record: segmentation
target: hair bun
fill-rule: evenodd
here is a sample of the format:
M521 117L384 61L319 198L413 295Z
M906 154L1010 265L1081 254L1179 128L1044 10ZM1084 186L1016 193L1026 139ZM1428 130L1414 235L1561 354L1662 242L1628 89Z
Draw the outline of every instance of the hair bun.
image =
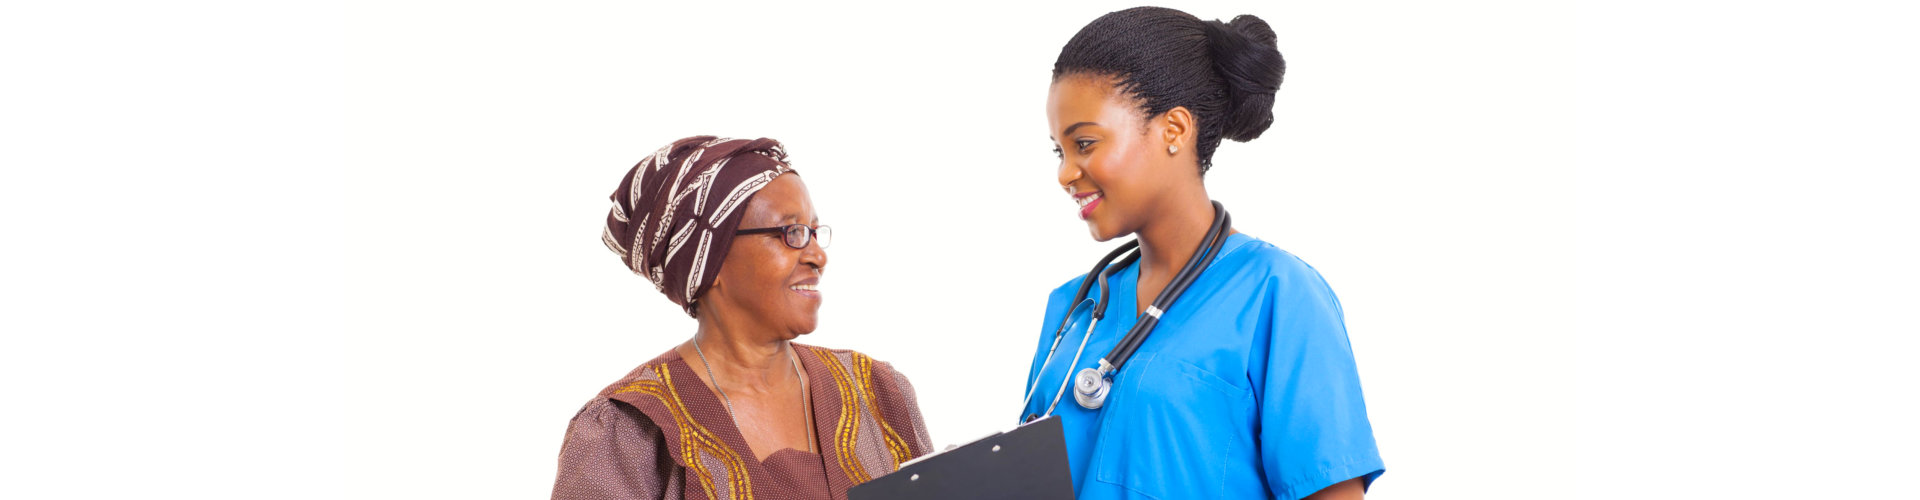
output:
M1253 15L1240 15L1225 23L1216 20L1205 22L1214 69L1226 82L1229 96L1221 137L1241 142L1259 137L1274 121L1272 112L1275 94L1284 78L1285 62L1277 47L1276 34L1266 22Z

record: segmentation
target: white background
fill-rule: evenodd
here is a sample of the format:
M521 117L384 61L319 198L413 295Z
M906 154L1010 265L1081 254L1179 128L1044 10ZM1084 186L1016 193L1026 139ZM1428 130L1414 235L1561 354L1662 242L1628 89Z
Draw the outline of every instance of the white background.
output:
M911 376L938 446L965 441L1013 423L1047 291L1082 271L1111 245L1091 242L1056 183L1042 104L1057 48L1090 19L1134 3L664 6L633 3L360 2L301 6L207 3L0 7L0 50L7 68L0 205L8 236L0 269L7 406L0 497L543 498L567 420L600 387L691 334L693 323L607 252L598 238L610 191L639 157L682 135L711 134L784 140L825 221L836 228L820 329L804 342L866 351ZM1389 469L1372 498L1520 498L1906 496L1915 465L1914 355L1916 114L1913 15L1868 3L1488 2L1184 2L1170 5L1208 19L1255 13L1273 24L1290 67L1265 137L1221 146L1207 183L1241 228L1313 263L1341 295L1377 438Z

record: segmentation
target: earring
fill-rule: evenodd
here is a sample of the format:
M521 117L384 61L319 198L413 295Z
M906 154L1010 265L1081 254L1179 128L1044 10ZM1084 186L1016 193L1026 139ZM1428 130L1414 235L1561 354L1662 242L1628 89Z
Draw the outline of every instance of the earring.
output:
M1176 154L1178 150L1178 145L1169 145L1167 150L1168 154Z

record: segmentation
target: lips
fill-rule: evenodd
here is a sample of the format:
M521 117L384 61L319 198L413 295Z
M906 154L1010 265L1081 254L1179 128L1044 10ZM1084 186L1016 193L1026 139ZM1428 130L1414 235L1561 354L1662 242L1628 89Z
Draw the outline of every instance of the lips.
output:
M817 300L822 297L818 287L819 278L815 277L802 280L789 286L790 290L803 296Z
M1093 211L1099 204L1103 197L1100 191L1085 193L1078 193L1073 195L1074 201L1080 206L1079 217L1083 220L1089 219Z

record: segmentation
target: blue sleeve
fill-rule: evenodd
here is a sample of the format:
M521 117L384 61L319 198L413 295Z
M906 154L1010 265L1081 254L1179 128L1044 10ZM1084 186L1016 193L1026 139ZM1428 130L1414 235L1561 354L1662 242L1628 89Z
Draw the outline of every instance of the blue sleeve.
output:
M1260 440L1262 467L1273 496L1282 500L1300 499L1341 481L1362 477L1368 487L1384 470L1366 412L1354 358L1344 326L1343 313L1336 298L1318 272L1288 255L1269 279L1267 331L1268 342L1259 405Z

